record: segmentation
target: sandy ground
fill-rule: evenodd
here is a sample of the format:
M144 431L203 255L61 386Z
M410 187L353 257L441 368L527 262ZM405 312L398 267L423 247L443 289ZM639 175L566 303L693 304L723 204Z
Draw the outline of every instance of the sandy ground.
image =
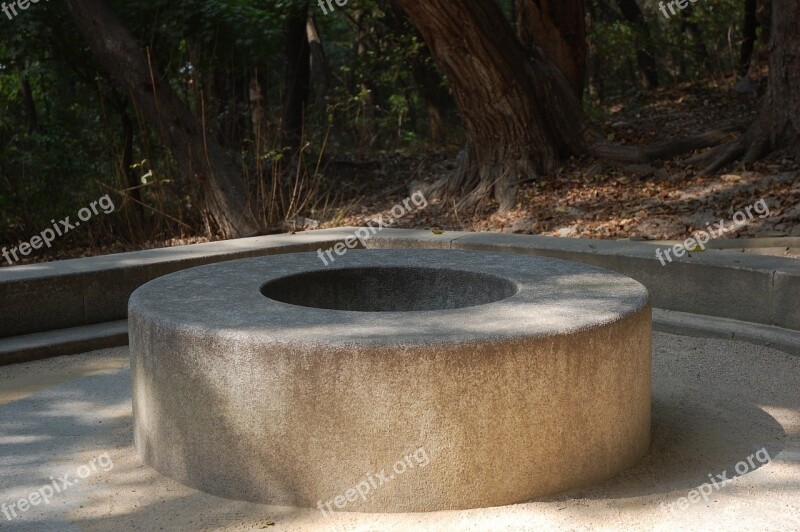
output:
M762 347L725 340L699 339L656 333L654 337L653 439L651 452L640 465L602 485L539 501L497 508L417 514L370 514L340 513L324 518L318 510L260 505L222 499L186 488L143 465L132 448L132 418L127 347L20 365L0 367L0 506L0 530L332 530L352 531L393 530L691 530L712 529L747 530L800 530L800 358ZM9 519L2 513L14 502L54 482L62 489L37 505ZM675 503L723 472L732 481L718 488L707 483L708 500L698 497L681 510ZM75 484L65 488L59 480L66 472ZM745 461L760 449L751 466ZM351 486L354 479L342 479L342 486Z

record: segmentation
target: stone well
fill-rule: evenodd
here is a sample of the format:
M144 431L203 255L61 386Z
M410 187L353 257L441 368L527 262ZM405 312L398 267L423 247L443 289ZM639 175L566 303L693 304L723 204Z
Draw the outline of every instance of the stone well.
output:
M313 252L233 261L181 271L147 283L130 296L129 315L136 448L149 466L185 484L222 497L274 504L369 512L459 509L510 504L605 480L633 465L647 452L650 437L651 311L646 288L631 279L612 272L572 262L522 255L436 250L352 250L325 267Z

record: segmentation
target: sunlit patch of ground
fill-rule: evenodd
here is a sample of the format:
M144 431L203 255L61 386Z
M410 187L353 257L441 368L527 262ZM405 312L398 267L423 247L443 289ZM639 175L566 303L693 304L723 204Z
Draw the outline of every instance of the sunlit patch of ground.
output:
M179 485L143 464L132 447L132 419L127 347L0 368L0 393L5 393L5 404L0 405L0 504L12 504L66 472L72 472L106 452L114 467L97 471L80 483L9 521L0 513L0 530L360 530L542 530L546 529L667 530L683 529L796 530L800 528L800 358L767 348L726 340L692 338L655 333L653 357L653 441L649 455L640 464L608 482L538 501L497 508L415 514L373 514L339 513L326 518L317 510L262 505L222 499ZM681 509L679 500L724 471L731 482ZM771 459L738 476L736 465L761 449ZM350 486L361 473L355 471L352 479L341 479L342 486Z

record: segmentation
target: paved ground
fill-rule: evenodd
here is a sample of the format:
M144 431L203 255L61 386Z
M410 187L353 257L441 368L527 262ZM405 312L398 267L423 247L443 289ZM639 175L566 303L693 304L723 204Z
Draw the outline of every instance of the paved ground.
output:
M734 530L800 530L800 358L766 348L725 340L696 339L657 333L654 338L654 436L651 452L642 464L605 484L547 500L489 509L418 514L340 514L327 518L314 510L267 506L220 499L181 486L143 465L132 449L130 390L127 347L14 366L0 367L0 506L0 530L115 530L398 530L671 530L729 529ZM40 502L23 513L16 506L11 521L3 514L11 504L35 491L48 495L49 503ZM708 477L732 479L728 484L716 488ZM705 483L707 501L691 491ZM61 492L50 495L47 488L55 482ZM678 507L681 496L698 501ZM352 486L355 479L341 479L344 487ZM66 488L61 479L65 473L67 482L80 481Z

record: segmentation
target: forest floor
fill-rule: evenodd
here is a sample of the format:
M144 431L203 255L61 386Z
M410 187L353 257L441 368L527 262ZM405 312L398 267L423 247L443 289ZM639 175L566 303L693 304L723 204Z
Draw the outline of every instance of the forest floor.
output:
M684 163L682 158L650 164L622 164L587 158L567 161L554 175L540 176L536 181L520 184L517 208L500 216L491 202L470 211L457 211L454 202L431 201L428 207L397 220L393 227L475 231L488 231L602 239L683 240L696 230L701 230L721 220L728 222L736 212L764 199L770 213L762 219L758 214L739 230L726 234L726 238L800 236L800 160L775 154L749 168L732 167L717 175L701 175L700 170ZM754 93L740 94L722 86L680 84L631 99L623 99L605 103L593 125L603 136L618 143L640 146L688 136L728 126L747 126L754 116L758 96ZM430 154L424 157L392 154L358 165L347 163L333 179L350 188L339 193L346 197L357 197L358 201L348 215L322 226L361 225L380 214L388 216L391 208L408 196L410 189L397 185L416 181L431 182L453 170L457 148Z
M775 154L746 169L736 165L717 175L706 175L683 161L691 154L672 160L649 164L616 163L587 157L567 161L554 173L520 184L516 208L500 215L490 199L472 210L458 210L453 201L431 200L425 209L418 209L394 221L393 227L456 231L491 231L578 238L652 240L681 240L722 220L729 229L734 214L763 200L769 210L765 217L759 216L763 209L739 229L725 234L725 238L800 237L800 160ZM709 82L683 83L632 97L609 100L590 112L592 129L603 137L620 144L642 146L732 126L746 128L755 116L760 96L755 92L740 93L731 90L730 85ZM412 191L408 184L433 182L452 173L462 143L454 142L440 150L369 150L367 158L347 153L334 154L322 170L328 182L337 184L330 197L336 197L322 214L301 213L319 221L319 228L363 225L379 216L390 217L391 208L409 197ZM209 238L194 236L136 244L119 242L103 247L64 245L22 259L18 264L38 262L206 242ZM754 251L800 258L800 239L791 238L791 248Z

